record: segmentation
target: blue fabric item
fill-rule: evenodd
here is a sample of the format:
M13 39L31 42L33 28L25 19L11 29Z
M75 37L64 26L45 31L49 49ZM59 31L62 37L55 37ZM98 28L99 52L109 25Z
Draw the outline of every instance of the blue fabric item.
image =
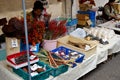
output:
M7 50L4 49L0 50L0 61L3 60L7 59L6 58L6 51Z
M71 19L73 20L68 20L68 23L67 21L66 26L73 26L77 24L78 22L78 20L76 19Z

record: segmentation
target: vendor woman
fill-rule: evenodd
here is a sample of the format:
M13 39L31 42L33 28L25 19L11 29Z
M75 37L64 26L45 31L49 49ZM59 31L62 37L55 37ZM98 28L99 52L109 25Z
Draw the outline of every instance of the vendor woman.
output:
M29 44L34 45L34 47L37 43L41 43L44 35L45 29L47 29L48 25L47 27L48 23L49 19L50 19L51 15L50 15L46 13L45 14L45 9L42 2L38 1L35 1L33 9L31 12L27 14L27 22L32 26L29 32L28 36ZM25 40L23 37L23 42L25 42Z
M47 23L50 19L51 15L46 13L45 12L46 8L45 10L44 5L41 1L35 1L33 9L30 13L27 14L27 20L32 21L43 21Z
M109 0L109 2L105 4L105 5L103 9L103 18L106 20L112 20L113 19L120 20L120 18L117 17L117 13L114 7L113 6L114 2L115 4L115 0Z

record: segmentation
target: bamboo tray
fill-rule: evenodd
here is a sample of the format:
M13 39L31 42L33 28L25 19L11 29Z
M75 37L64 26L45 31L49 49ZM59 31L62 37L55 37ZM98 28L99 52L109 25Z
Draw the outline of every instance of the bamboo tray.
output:
M98 43L97 41L88 41L84 39L77 38L69 35L62 37L57 40L57 46L65 46L70 48L74 50L76 50L82 52L86 52L92 50L94 47L95 49ZM86 44L90 45L90 48L87 50L86 50L82 48L77 47L68 43L70 41L71 41L77 44L77 43Z

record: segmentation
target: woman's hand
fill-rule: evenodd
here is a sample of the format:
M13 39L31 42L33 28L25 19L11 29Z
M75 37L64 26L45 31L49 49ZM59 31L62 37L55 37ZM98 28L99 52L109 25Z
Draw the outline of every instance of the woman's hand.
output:
M120 20L120 16L119 18L116 14L116 16L114 16L115 21L116 20Z

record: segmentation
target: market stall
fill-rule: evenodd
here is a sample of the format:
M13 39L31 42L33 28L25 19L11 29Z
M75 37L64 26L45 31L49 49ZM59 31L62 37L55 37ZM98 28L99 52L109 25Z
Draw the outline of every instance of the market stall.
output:
M90 71L96 68L96 65L97 57L95 53L92 53L94 50L91 52L91 54L88 53L87 52L86 57L84 61L83 60L82 64L78 63L76 67L72 68L69 68L68 71L54 78L55 77L51 76L46 80L54 80L69 79L70 80L77 79L88 73ZM17 75L12 71L10 66L7 66L7 65L6 61L1 61L0 64L1 64L0 69L0 74L2 74L0 77L3 78L4 78L5 75L7 75L5 79L3 80L17 80L15 79L20 80L24 80L19 76ZM73 75L73 74L75 75L70 77L70 75ZM10 74L11 75L8 74L9 72ZM87 54L89 55L88 57Z
M116 34L110 38L108 40L107 44L104 44L106 45L97 42L97 44L95 41L93 42L89 40L89 41L84 40L86 39L76 38L78 39L74 38L74 37L70 38L68 34L64 36L59 37L61 38L56 39L57 45L57 50L60 46L64 46L68 51L68 49L77 51L79 53L84 55L84 57L80 63L78 63L74 60L75 64L76 63L74 67L69 66L64 72L59 74L58 76L56 71L56 75L55 76L52 72L51 74L53 74L46 77L48 78L45 80L62 80L60 79L64 80L68 79L69 80L75 80L83 76L91 71L96 68L97 68L97 65L107 60L108 59L108 55L112 55L112 54L120 51L120 36ZM16 74L17 73L17 69L13 69L13 65L12 68L10 64L9 66L7 62L8 61L8 57L7 56L7 61L6 60L0 61L0 78L6 80L23 80L23 76L19 76ZM11 38L13 39L12 40L8 38L6 38L7 48L7 52L10 56L13 53L21 52L19 50L20 42L18 42L17 46L13 44L12 48L11 49L11 45L9 41L12 41L14 44L14 40L16 43L16 39ZM81 42L88 45L92 45L92 48L88 47L90 48L86 50L84 49L85 48L81 49L81 46L79 45L78 44L76 48L76 46L75 42L78 42L80 45L80 42ZM98 33L102 35L98 35L101 37L106 36L101 33ZM64 57L63 55L64 55L60 50L60 56ZM71 43L69 45L68 42L70 42L71 40L72 44L73 45L70 45ZM92 32L97 32L95 33L93 34L96 35L98 34L96 33L98 32L94 31ZM65 57L69 57L68 56L68 55L66 56L65 54ZM52 59L50 55L49 58L51 58ZM89 30L87 31L90 31L90 27ZM74 44L75 44L75 46L73 46ZM29 46L28 44L27 48ZM80 57L79 55L78 59ZM41 76L40 74L39 78ZM28 77L31 78L31 76ZM73 38L73 42L72 39L72 38ZM24 59L23 56L22 58ZM12 53L11 51L12 49ZM19 70L21 70L20 68ZM14 72L16 71L16 73ZM25 16L25 13L24 14ZM17 52L14 52L15 51ZM36 56L36 53L35 54ZM29 58L29 55L28 56ZM45 59L45 56L44 57ZM13 61L14 63L14 60ZM54 61L53 62L54 64ZM30 63L29 64L30 66ZM49 74L49 71L48 72Z
M117 48L119 48L119 44L117 43L120 43L120 36L118 35L115 36L115 37L108 41L111 43L107 45L98 45L97 50L94 54L93 52L94 50L91 51L91 54L89 53L84 54L86 55L86 56L83 62L74 68L69 68L68 71L54 78L51 76L47 79L50 80L61 80L62 78L65 79L74 80L72 79L77 79L83 76L91 71L96 68L97 68L97 64L99 64L103 62L108 59L108 55L112 54L108 51L114 51L112 52L116 51L114 52L118 51L116 52L120 51L120 49ZM3 78L5 79L3 80L17 80L15 79L19 80L23 80L22 78L17 75L13 72L12 71L10 67L8 66L7 65L6 61L2 61L1 60L0 65L1 63L0 68L1 66L0 71L1 76L0 77ZM74 76L70 76L73 74L74 74ZM113 42L114 40L114 44ZM87 56L88 55L90 56ZM9 73L11 74L8 74Z

